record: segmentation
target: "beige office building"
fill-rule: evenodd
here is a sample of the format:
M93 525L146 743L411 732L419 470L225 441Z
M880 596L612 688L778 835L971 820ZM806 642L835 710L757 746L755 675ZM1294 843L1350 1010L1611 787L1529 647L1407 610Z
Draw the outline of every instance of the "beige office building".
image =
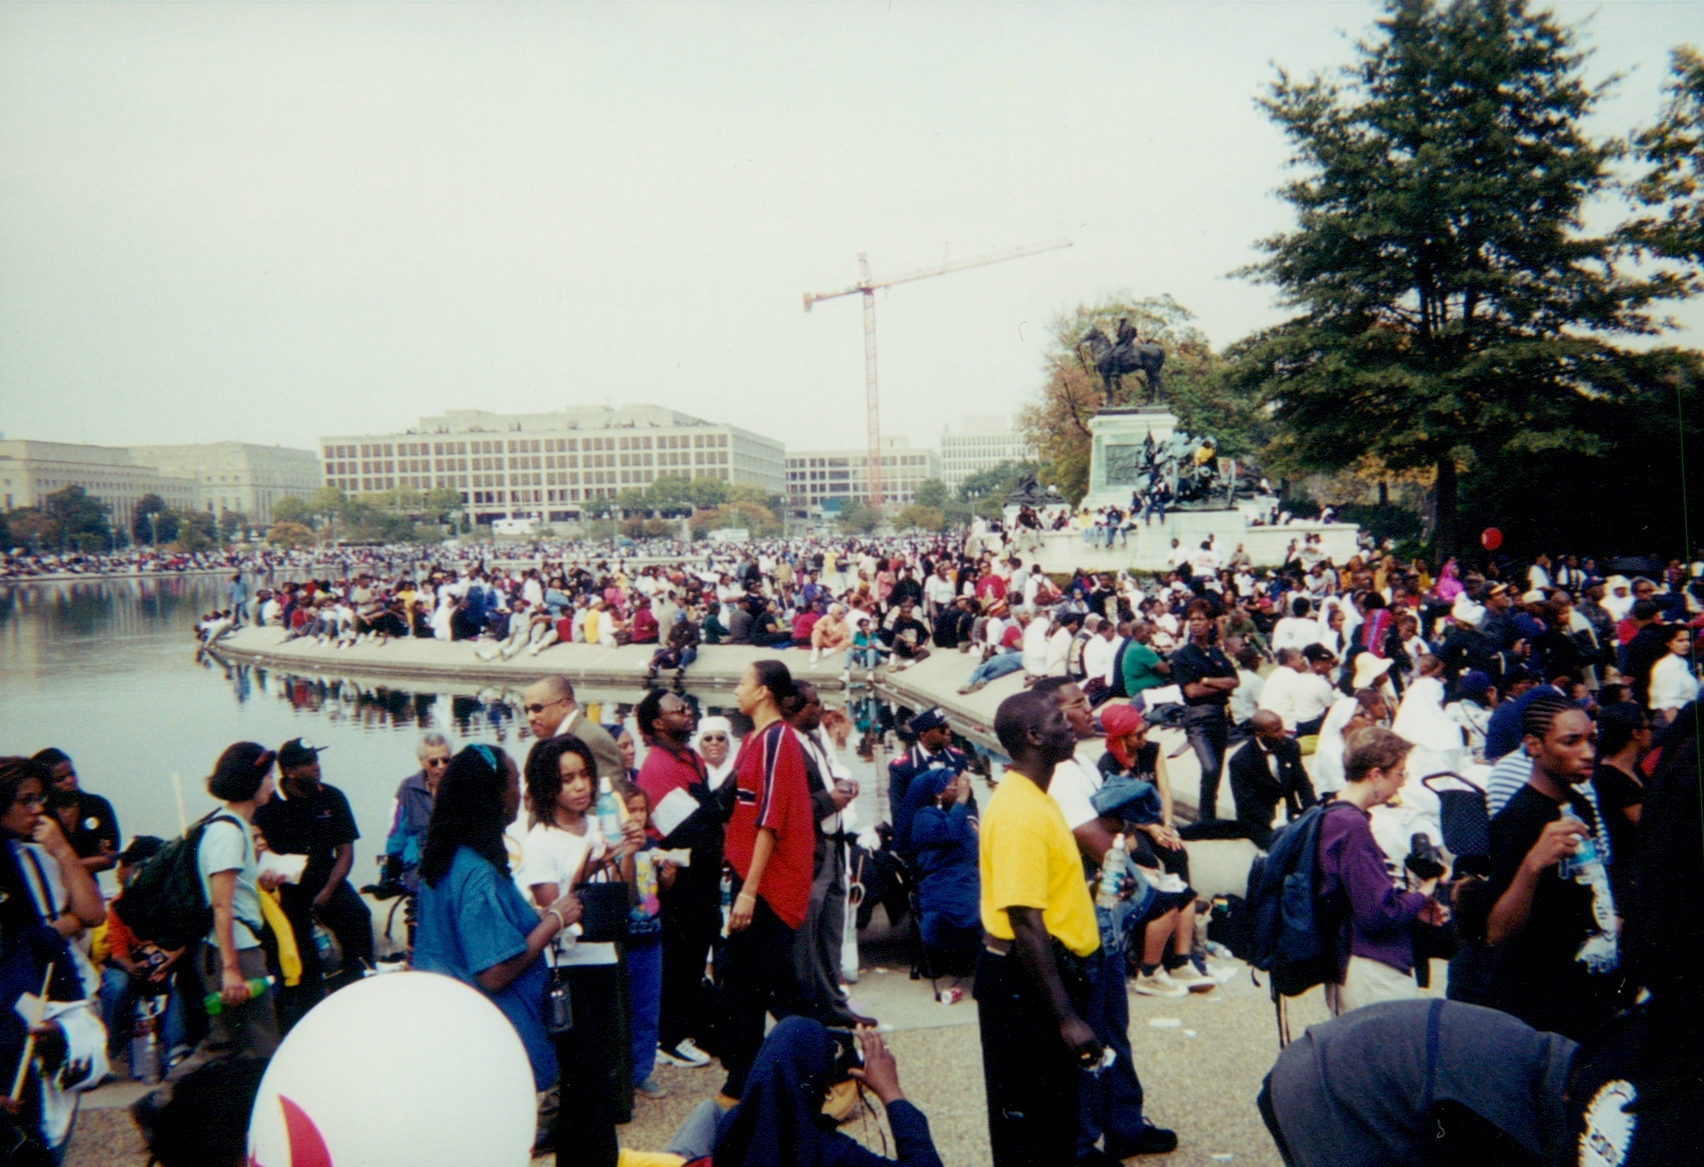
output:
M310 450L232 442L129 447L135 462L152 467L166 477L191 480L195 485L194 508L216 515L232 512L245 516L253 527L265 528L272 523L272 506L277 499L290 495L306 498L321 486L319 459Z
M552 523L577 519L583 502L614 496L623 489L646 489L657 477L714 478L730 483L751 483L776 496L785 490L785 455L782 443L737 427L720 425L661 407L640 405L623 407L575 406L556 413L499 414L478 410L460 410L421 419L417 428L396 434L322 437L320 454L324 482L354 494L408 487L424 490L448 486L460 491L476 522L533 517Z
M131 530L137 505L146 494L156 494L173 510L189 510L197 504L196 485L185 478L167 476L137 459L130 449L29 440L0 440L0 502L5 510L40 506L48 495L69 486L76 486L109 505L111 526L127 533Z
M1038 459L1038 452L1015 428L1010 417L999 415L965 417L957 428L944 431L941 440L941 477L955 493L965 479L1006 462L1032 462Z
M788 510L808 514L829 500L868 499L870 494L868 477L869 457L868 449L789 452L786 459ZM906 437L890 437L882 439L881 474L883 505L904 507L913 501L916 489L924 482L941 476L939 459L932 450L911 448Z

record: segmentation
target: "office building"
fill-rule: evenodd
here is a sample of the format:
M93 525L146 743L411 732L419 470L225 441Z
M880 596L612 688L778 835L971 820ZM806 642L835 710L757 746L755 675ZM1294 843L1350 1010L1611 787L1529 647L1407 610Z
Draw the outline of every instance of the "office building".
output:
M189 510L197 505L196 485L186 478L165 476L153 467L139 463L130 449L32 440L0 440L0 502L5 510L41 506L48 495L74 485L109 505L109 521L116 530L131 531L137 504L148 494L158 495L172 510Z
M645 490L657 477L714 478L733 484L750 483L770 494L781 495L785 486L785 457L782 443L737 427L720 425L658 406L574 406L554 413L500 414L477 410L459 410L421 419L418 428L399 433L321 438L322 481L354 494L406 487L427 490L444 487L457 489L477 523L512 518L537 518L550 523L578 519L583 502L614 496L623 489Z
M1032 462L1038 459L1038 451L1014 428L1011 418L999 415L964 417L956 431L950 429L942 434L940 462L942 480L956 493L964 480L980 472L992 469L1004 462Z
M788 511L805 516L831 500L868 499L868 449L788 452L786 460ZM884 505L904 506L912 502L917 488L924 482L940 476L940 460L932 450L911 448L906 437L890 437L882 439L882 494Z
M272 524L272 505L279 498L290 495L306 498L321 486L319 459L309 450L234 442L137 446L129 447L133 460L171 478L188 479L195 484L194 508L216 515L232 512L246 516L251 526L263 529Z

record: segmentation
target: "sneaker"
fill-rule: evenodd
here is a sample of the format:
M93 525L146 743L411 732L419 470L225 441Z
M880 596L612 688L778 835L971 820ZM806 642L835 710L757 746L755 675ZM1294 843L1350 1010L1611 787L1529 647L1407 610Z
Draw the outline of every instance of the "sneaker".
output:
M1137 1155L1169 1154L1178 1147L1178 1136L1171 1130L1148 1124L1137 1137L1126 1139L1116 1139L1109 1135L1105 1141L1107 1154L1118 1160L1123 1160Z
M1176 982L1172 978L1162 967L1149 974L1140 974L1135 978L1132 986L1137 993L1145 996L1168 997L1182 997L1187 995L1189 990Z
M656 1080L654 1076L649 1076L635 1087L636 1092L650 1099L659 1100L669 1096L669 1091Z
M1216 987L1219 982L1214 977L1201 973L1190 963L1168 971L1168 976L1175 984L1183 986L1188 992L1207 992Z
M685 1039L670 1048L659 1046L657 1055L660 1060L669 1065L688 1068L698 1068L709 1065L711 1058L697 1047L691 1039Z

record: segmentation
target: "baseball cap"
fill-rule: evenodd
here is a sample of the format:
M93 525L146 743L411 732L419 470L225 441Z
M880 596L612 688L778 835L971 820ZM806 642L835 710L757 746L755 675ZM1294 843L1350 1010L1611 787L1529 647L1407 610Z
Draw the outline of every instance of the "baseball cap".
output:
M281 769L287 769L317 761L317 755L328 747L317 746L305 739L299 737L283 743L278 752L278 763Z

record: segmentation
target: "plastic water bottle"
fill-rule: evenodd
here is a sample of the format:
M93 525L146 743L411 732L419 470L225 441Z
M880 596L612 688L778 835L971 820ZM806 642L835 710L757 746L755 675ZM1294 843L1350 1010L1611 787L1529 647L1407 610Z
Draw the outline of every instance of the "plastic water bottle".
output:
M214 992L208 994L203 1000L204 1009L209 1017L219 1016L224 1007L220 992ZM269 976L251 978L246 982L251 994L251 998L258 998L273 982L273 978Z
M733 898L732 884L733 880L732 874L728 867L724 866L721 874L720 885L720 900L722 923L722 935L726 936L729 932L729 923Z
M1577 955L1594 972L1610 972L1618 966L1616 939L1618 930L1612 891L1604 864L1594 836L1587 834L1578 838L1578 849L1570 856L1565 856L1558 862L1559 876L1591 888L1593 913L1598 932L1583 944ZM1571 806L1565 805L1560 813L1563 819L1584 822Z
M599 779L599 792L597 800L597 818L601 832L607 845L614 848L619 846L622 836L622 821L621 808L609 778L605 777Z
M1103 857L1100 877L1095 901L1097 906L1110 910L1118 904L1128 861L1124 848L1125 835L1118 833Z
M139 1005L136 1010L130 1049L130 1066L132 1079L148 1083L158 1083L162 1077L162 1071L158 1032L158 1017L149 1009Z

